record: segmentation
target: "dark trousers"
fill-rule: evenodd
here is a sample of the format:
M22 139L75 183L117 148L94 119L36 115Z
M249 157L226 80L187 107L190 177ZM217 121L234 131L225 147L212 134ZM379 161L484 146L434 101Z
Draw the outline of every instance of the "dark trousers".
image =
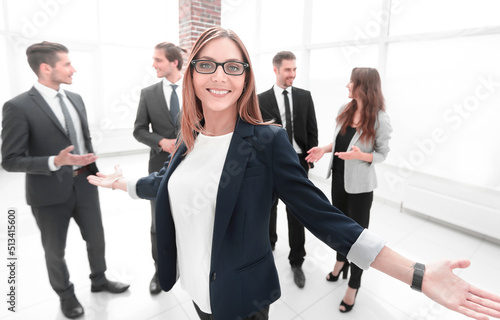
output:
M86 178L89 174L82 174L74 178L74 187L73 192L69 199L62 203L55 205L31 208L41 233L42 245L44 249L47 269L50 283L54 291L62 298L66 298L74 294L74 288L69 279L69 273L65 259L65 252L68 228L72 217L78 226L87 246L87 253L91 271L90 278L93 285L101 285L106 279L104 274L106 270L105 256L105 242L97 187L89 184Z
M268 317L269 310L269 306L267 306L267 307L261 310L257 313L251 316L244 319L242 320L268 320L269 316ZM193 303L197 313L201 320L215 320L213 316L210 314L205 313L199 309L199 308L193 300Z
M301 266L304 260L306 254L304 246L305 242L305 234L304 227L293 215L286 207L288 226L288 232L290 251L288 258L292 266ZM278 200L277 196L271 208L269 230L269 234L271 245L273 248L277 240L276 226L277 222L277 209L279 198ZM309 165L305 159L305 156L299 155L300 165L308 172L309 170Z
M365 193L355 194L350 194L345 191L343 178L336 176L332 178L332 204L363 227L368 229L370 217L370 211L373 200L373 191ZM361 278L363 270L354 264L351 263L350 271L352 272L348 284L348 286L354 289L358 289L361 284ZM346 257L339 253L337 253L337 261L347 261Z
M156 203L155 199L150 201L151 211L151 228L150 228L152 255L154 261L155 269L155 275L157 275L158 269L157 257L158 257L157 245L156 224L155 214L156 208Z
M151 245L151 249L152 257L154 261L155 271L155 276L157 276L158 270L158 256L157 245L156 222L155 214L156 208L156 203L155 199L150 201L151 213L151 226L150 231ZM150 153L150 157L148 165L148 172L149 174L160 171L163 167L164 163L168 160L169 154L165 152L161 152L152 156Z

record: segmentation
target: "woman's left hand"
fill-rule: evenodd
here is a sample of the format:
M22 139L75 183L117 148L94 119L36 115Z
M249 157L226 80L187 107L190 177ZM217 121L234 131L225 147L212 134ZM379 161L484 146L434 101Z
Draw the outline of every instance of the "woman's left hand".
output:
M433 300L449 309L458 312L475 319L486 320L488 316L500 318L500 296L475 287L453 273L453 270L457 268L468 268L471 262L467 260L457 260L455 261L442 261L426 264L425 274L422 286L423 293Z
M354 160L352 159L362 160L363 151L362 153L359 148L360 147L354 146L352 146L352 150L351 151L343 152L337 152L334 154L340 158L340 159L345 160Z

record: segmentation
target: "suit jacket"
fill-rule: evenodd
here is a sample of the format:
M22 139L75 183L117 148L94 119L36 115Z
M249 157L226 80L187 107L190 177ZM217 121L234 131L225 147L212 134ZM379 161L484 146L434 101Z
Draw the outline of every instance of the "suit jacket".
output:
M276 193L285 203L296 214L297 219L315 235L335 250L347 255L351 246L364 229L332 206L326 196L308 180L306 172L301 166L295 151L290 144L285 130L276 126L264 125L254 126L239 119L231 140L218 187L211 256L210 284L210 295L211 307L214 318L220 320L233 320L239 317L244 318L269 305L280 297L280 286L268 235L270 209ZM137 196L151 200L156 197L156 218L158 251L159 277L162 288L167 291L173 287L177 279L177 262L176 231L170 208L167 184L172 173L185 157L186 147L182 143L180 148L162 170L138 181L136 187Z
M70 140L61 124L38 90L32 87L29 91L21 94L5 103L3 108L2 135L2 165L5 170L12 172L26 172L26 195L27 203L32 206L44 206L62 203L68 199L72 192L73 186L73 166L63 166L57 171L50 171L48 164L49 157L56 155L71 144ZM85 107L80 95L65 90L66 95L76 109L80 119L86 148L90 154L94 152L92 146ZM95 174L98 170L94 162L89 166L91 172Z
M151 148L150 152L149 167L149 173L159 171L167 160L169 153L163 151L158 144L160 140L164 138L171 139L176 139L179 128L175 123L170 114L164 94L163 87L163 81L152 85L141 90L140 98L133 134L136 140L147 145ZM150 131L150 123L152 131Z
M353 159L345 161L344 168L344 185L346 192L353 194L363 193L373 191L377 186L377 179L374 165L385 160L390 149L389 142L392 129L387 113L379 110L375 124L375 138L373 142L366 143L360 139L362 132L356 132L351 140L347 150L351 150L353 145L359 147L362 152L368 153L372 153L373 159L371 163L365 161ZM334 133L332 148L332 152L328 169L327 179L331 174L332 170L335 170L334 165L334 154L337 134L340 132L341 126L337 123ZM339 115L345 108L345 106L339 110Z
M302 150L304 155L309 149L318 145L318 132L314 106L310 92L296 87L291 87L293 106L293 113L292 117L294 138L297 144ZM259 103L263 119L266 121L275 120L275 122L281 125L283 124L273 88L258 95Z

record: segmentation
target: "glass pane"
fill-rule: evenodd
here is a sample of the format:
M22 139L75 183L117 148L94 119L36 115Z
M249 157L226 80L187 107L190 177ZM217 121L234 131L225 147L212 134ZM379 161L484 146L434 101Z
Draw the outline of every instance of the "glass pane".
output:
M248 1L234 0L223 0L221 6L221 26L225 28L230 29L237 33L245 45L249 53L251 54L255 51L256 45L255 41L257 37L258 29L256 26L257 12L257 5L256 7L257 0Z
M11 89L3 94L7 94L7 98L9 99L31 88L37 79L35 74L28 65L26 57L26 49L28 45L22 42L27 39L16 37L9 33L5 38L5 55L2 54L2 64L5 64L5 69L3 68L0 70L6 70L6 72L2 72L8 80L10 88Z
M383 11L382 0L365 0L343 1L319 0L314 0L312 14L312 28L311 43L320 43L342 41L353 41L362 45L366 39L379 37L382 25L387 24L388 17L388 13Z
M179 44L178 21L178 0L161 1L157 0L145 0L134 2L127 2L127 5L123 5L123 1L117 0L99 1L99 11L101 32L102 40L109 43L114 43L135 46L149 46L154 47L155 44L166 41Z
M479 28L489 26L496 26L500 25L499 15L500 9L500 2L496 0L442 0L438 1L428 0L421 0L417 1L409 0L399 0L397 1L392 1L392 11L390 27L390 35L397 35L423 33L464 29L471 28Z
M500 66L497 61L500 54L500 35L485 36L413 43L398 43L390 46L388 56L386 90L385 94L388 102L388 110L395 130L391 142L391 153L388 160L399 167L401 171L415 170L455 180L492 188L500 175L500 170L493 160L500 155L500 145L496 141L500 134L500 128L497 124L500 114L498 103L500 99ZM481 154L475 156L476 151Z
M4 30L5 28L4 10L3 5L2 4L1 6L0 4L0 30Z
M141 89L159 81L156 76L156 72L152 67L153 62L152 57L154 49L154 44L150 49L136 48L128 48L126 56L122 54L124 48L117 46L103 46L102 51L102 58L106 63L101 70L102 74L102 80L106 85L106 90L102 90L102 95L101 102L106 108L100 111L98 126L104 131L119 128L130 128L134 123L140 96ZM134 61L133 65L129 61Z
M301 45L303 41L303 14L304 0L277 0L273 1L262 1L262 8L260 20L261 24L260 31L261 48L280 48Z
M42 38L49 38L60 37L78 39L81 41L96 39L98 30L97 15L97 2L91 1L47 1L28 0L24 1L11 1L7 2L7 12L9 16L9 26L12 31L20 32L25 39L32 43L37 41Z
M11 88L9 78L9 74L11 74L14 72L10 72L7 62L7 59L3 58L3 57L7 57L6 39L4 36L0 36L0 57L2 57L0 60L0 70L3 70L3 72L0 72L0 88L3 88L0 91L0 107L8 100L12 98L11 92ZM0 120L2 117L0 112L0 114Z
M309 89L313 97L317 119L320 145L326 144L330 142L333 136L335 121L339 108L350 100L348 97L348 90L346 86L350 79L351 72L354 67L377 67L378 57L378 46L365 46L361 54L351 56L349 64L345 58L345 48L333 48L312 50L310 57L310 74ZM318 172L322 175L326 173L328 162L329 161L325 160L318 163Z
M257 60L253 61L255 65L256 70L254 70L256 79L257 94L263 92L271 88L276 82L276 77L273 70L272 60L275 54L276 53L270 54L261 54L257 56Z

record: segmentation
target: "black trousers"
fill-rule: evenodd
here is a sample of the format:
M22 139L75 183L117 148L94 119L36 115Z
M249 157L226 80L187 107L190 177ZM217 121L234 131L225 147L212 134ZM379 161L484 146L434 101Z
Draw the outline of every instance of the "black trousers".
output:
M267 306L267 307L259 311L258 313L244 319L242 320L268 320L269 316L268 317L269 310L269 306ZM210 314L205 313L199 309L199 308L193 300L193 303L197 313L201 320L215 320L214 317Z
M334 176L332 179L332 204L363 227L368 229L370 217L370 211L373 200L373 191L365 193L355 194L350 194L345 191L343 177ZM354 264L351 264L350 271L351 271L351 275L349 279L348 286L354 289L358 289L361 284L361 278L363 270ZM337 253L337 261L347 261L346 257L339 253Z
M73 192L69 199L63 203L55 205L31 208L41 233L42 245L44 249L47 269L50 283L54 291L62 298L66 298L74 294L74 288L69 279L69 273L65 259L65 252L68 228L72 217L75 221L87 246L87 253L91 271L90 278L93 285L101 285L106 279L104 274L106 270L105 256L105 242L97 187L88 183L87 179L88 173L74 177L74 187Z
M292 266L301 266L304 260L306 254L304 246L305 244L305 234L304 227L293 215L286 207L288 226L288 234L290 250L288 258ZM276 226L277 222L277 208L279 199L277 197L271 208L269 230L269 234L271 245L273 248L277 240ZM305 159L305 155L299 155L300 165L308 172L309 170L309 165Z

